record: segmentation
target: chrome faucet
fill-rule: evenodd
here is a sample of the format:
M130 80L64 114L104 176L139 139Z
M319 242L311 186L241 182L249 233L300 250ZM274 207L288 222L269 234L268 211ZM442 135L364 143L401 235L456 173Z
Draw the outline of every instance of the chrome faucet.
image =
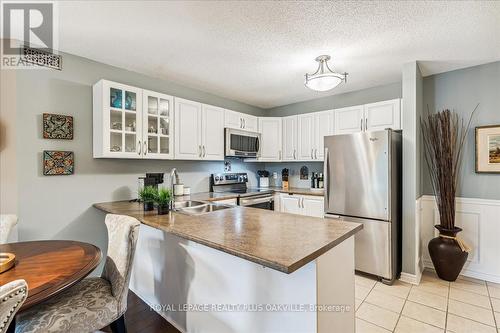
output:
M170 181L171 199L172 203L174 200L174 176L175 178L175 184L178 184L179 182L179 177L176 168L173 168L170 173Z

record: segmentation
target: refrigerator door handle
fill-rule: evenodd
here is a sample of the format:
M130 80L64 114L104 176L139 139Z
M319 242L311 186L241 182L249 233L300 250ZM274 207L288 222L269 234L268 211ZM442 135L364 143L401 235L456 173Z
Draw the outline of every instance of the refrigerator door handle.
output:
M324 190L324 199L325 197L324 208L325 212L328 212L329 202L328 178L329 164L329 159L328 148L324 147L324 170L323 174L324 180L323 184Z

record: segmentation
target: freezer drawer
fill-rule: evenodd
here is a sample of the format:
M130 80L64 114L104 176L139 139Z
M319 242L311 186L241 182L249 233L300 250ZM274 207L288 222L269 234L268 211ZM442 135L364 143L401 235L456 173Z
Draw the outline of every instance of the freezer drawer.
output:
M387 280L392 281L395 277L396 263L393 250L394 246L393 232L392 228L396 226L391 223L386 221L362 219L358 218L335 216L342 221L359 223L363 224L363 229L355 234L355 269L359 271L375 275Z

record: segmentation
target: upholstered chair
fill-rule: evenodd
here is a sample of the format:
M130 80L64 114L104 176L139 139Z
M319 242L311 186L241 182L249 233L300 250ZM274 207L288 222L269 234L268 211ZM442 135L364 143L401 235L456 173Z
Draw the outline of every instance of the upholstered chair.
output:
M79 333L96 331L110 325L113 332L126 332L124 318L123 316L127 308L127 301L128 287L140 223L134 218L126 216L108 214L105 221L108 231L108 250L104 270L101 277L86 278L71 288L52 298L19 314L17 318L16 333L25 332L47 333L64 332Z
M27 298L27 285L25 280L16 280L8 283L4 285L0 286L0 333L5 333L8 329L10 324L14 318L17 312Z
M18 219L16 215L6 214L0 214L0 244L3 244L17 241L17 225Z

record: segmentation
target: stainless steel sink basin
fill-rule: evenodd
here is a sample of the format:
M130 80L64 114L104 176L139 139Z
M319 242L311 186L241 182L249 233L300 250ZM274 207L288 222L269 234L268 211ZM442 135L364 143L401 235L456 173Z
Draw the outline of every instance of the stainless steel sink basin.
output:
M190 207L194 207L199 206L206 205L207 203L200 201L194 201L190 200L188 201L184 201L174 202L174 209L181 209Z
M232 208L233 206L218 204L209 203L205 203L202 205L188 207L177 209L178 212L183 213L190 215L199 215L203 214L220 210Z

